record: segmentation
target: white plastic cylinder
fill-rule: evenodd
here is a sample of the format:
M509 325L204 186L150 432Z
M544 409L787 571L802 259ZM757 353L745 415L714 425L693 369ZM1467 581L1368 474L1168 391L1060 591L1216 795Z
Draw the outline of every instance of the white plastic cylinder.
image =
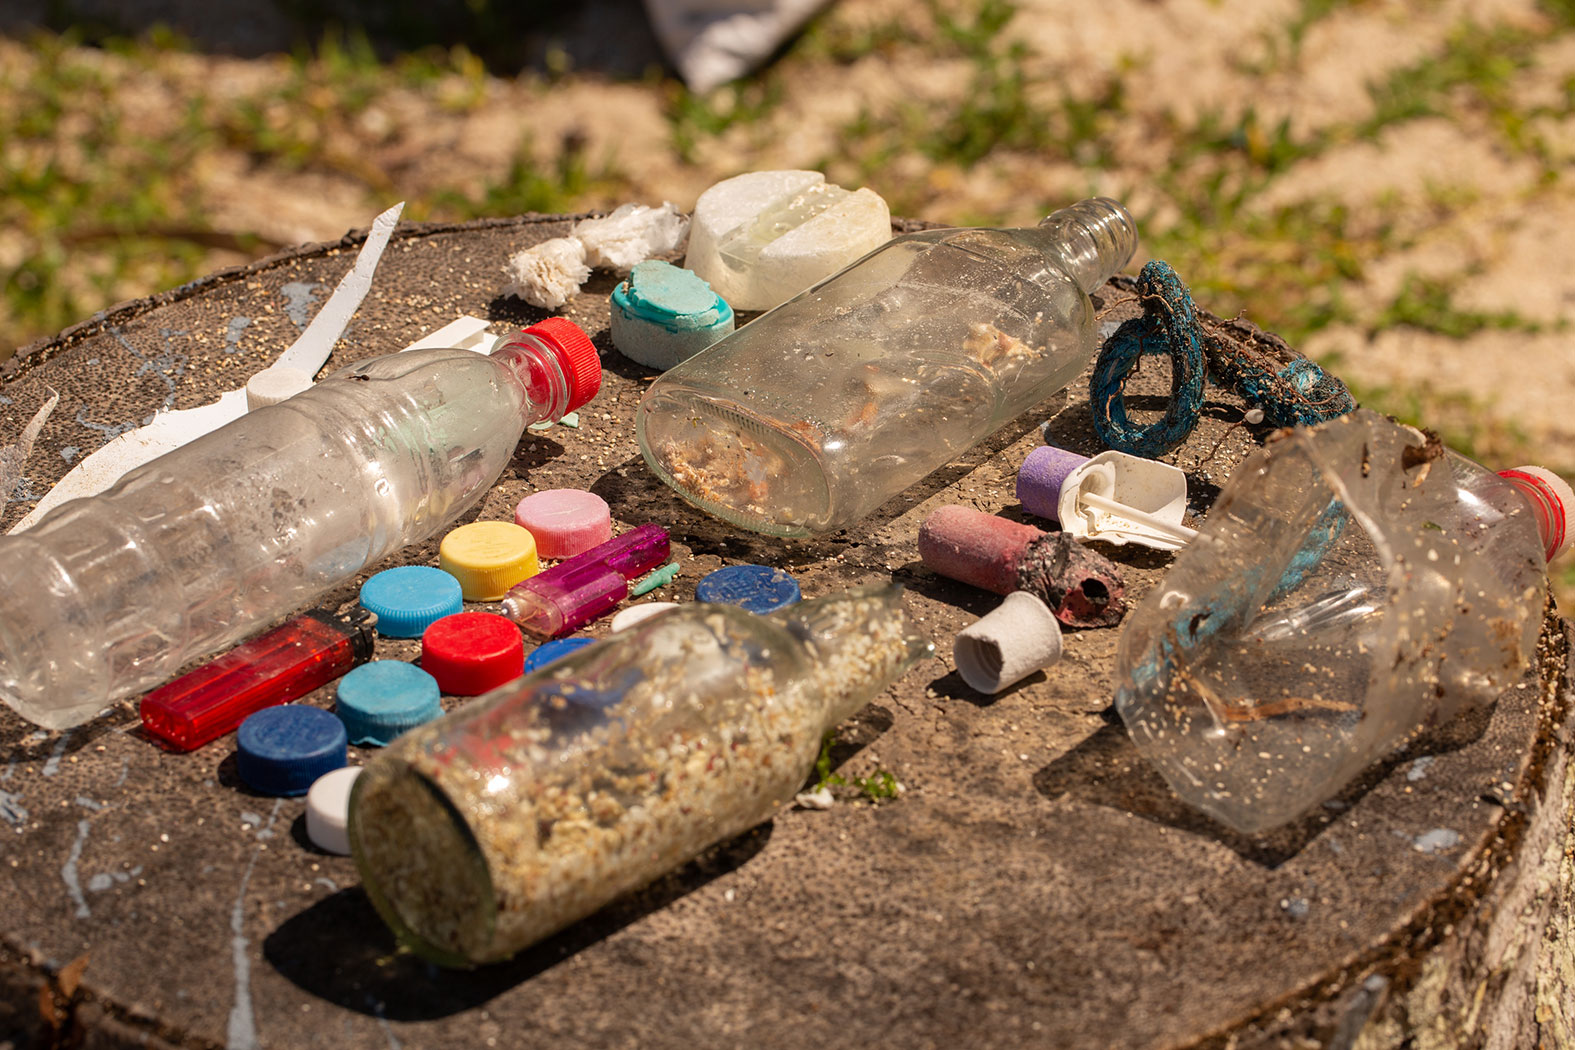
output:
M1062 652L1062 637L1059 623L1044 602L1028 592L1018 591L1007 596L997 608L959 633L954 641L953 656L959 674L967 685L979 692L992 695L1007 688L1031 674L1058 661Z

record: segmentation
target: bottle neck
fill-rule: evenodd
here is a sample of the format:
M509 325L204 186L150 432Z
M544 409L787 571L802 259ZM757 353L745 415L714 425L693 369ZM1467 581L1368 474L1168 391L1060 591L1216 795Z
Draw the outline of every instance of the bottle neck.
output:
M1054 212L1040 223L1038 229L1046 232L1067 271L1085 293L1092 293L1131 261L1138 239L1136 224L1123 205L1113 199L1100 197L1084 200Z
M511 375L517 380L524 395L521 410L527 424L547 420L557 420L570 411L571 397L570 379L557 350L541 339L523 331L492 351L491 357L508 366Z

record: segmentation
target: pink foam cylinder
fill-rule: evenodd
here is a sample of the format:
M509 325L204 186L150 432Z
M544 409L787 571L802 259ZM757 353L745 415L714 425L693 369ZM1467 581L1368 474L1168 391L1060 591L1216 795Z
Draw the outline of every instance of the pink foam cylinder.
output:
M1045 533L1031 526L962 506L954 505L940 508L931 514L920 528L918 540L919 553L925 565L940 575L1004 595L1018 589L1018 564L1025 550Z
M535 540L539 557L553 560L567 558L587 551L611 539L610 511L606 502L594 493L576 489L553 489L534 493L521 500L515 508L515 522L530 532Z
M1088 462L1090 458L1049 445L1036 448L1026 457L1018 473L1016 483L1016 496L1027 512L1046 519L1059 521L1059 503L1061 488L1072 472Z

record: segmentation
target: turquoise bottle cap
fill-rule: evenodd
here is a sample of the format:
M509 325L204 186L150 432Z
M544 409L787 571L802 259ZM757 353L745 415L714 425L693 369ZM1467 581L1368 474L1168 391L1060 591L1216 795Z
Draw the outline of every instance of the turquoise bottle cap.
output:
M528 673L552 663L578 650L594 643L595 639L584 637L572 637L551 640L540 645L527 656L524 663L524 671Z
M291 704L264 709L249 716L241 725L237 734L237 768L242 780L258 793L271 796L297 796L305 794L320 776L347 765L347 735L343 723L330 712L313 706Z
M801 591L796 579L779 569L762 565L746 564L723 567L705 576L696 584L696 601L737 605L751 612L763 615L801 601Z
M396 660L375 660L355 668L341 679L337 687L336 712L345 726L350 742L359 745L386 746L404 731L442 716L439 685L431 674L409 663Z
M360 604L378 617L377 632L390 638L418 638L434 621L463 610L462 586L454 576L440 569L428 566L401 566L376 573L365 582L360 591Z

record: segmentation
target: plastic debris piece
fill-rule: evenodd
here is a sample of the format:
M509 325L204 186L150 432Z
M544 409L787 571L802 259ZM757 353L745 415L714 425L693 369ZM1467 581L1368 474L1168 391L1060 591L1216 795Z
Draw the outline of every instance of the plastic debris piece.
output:
M799 584L790 574L771 566L744 564L722 567L702 577L696 586L695 597L697 601L737 605L760 616L799 602L802 596Z
M465 349L484 354L490 353L502 338L488 331L490 321L468 315L463 316L422 337L404 348L402 352L430 348L450 348Z
M385 746L405 731L442 716L439 684L432 675L412 664L397 660L376 660L357 667L339 681L336 693L336 713L344 724L351 744Z
M1043 446L1030 452L1017 475L1016 494L1027 512L1060 522L1062 529L1080 539L1101 540L1120 545L1130 542L1163 550L1178 550L1193 538L1197 531L1181 524L1186 508L1187 486L1185 473L1172 465L1115 451L1107 451L1090 458L1051 446Z
M503 294L519 297L529 304L548 309L557 309L563 306L575 295L590 275L591 269L587 263L584 245L576 237L552 238L515 254L507 260L504 271L509 280L503 290Z
M526 656L523 670L528 673L549 665L566 656L580 649L595 643L596 639L584 637L551 639L543 643Z
M524 648L519 628L505 617L485 612L461 612L436 621L422 635L421 669L433 676L444 694L462 696L480 695L523 674Z
M649 522L589 550L567 559L511 589L503 604L503 613L535 637L549 638L565 634L608 613L629 594L627 582L660 565L671 554L667 530Z
M764 310L773 308L891 239L890 213L885 201L870 189L851 191L827 182L820 172L788 170L746 173L720 182L704 191L696 202L685 263L735 310Z
M324 852L348 856L351 852L347 830L350 793L362 770L360 766L347 766L324 774L313 783L307 793L306 828L309 840Z
M441 569L428 566L400 566L374 573L361 587L358 597L362 606L376 615L378 632L388 638L418 638L434 621L463 610L463 593L459 581Z
M1124 584L1117 566L1063 532L1045 533L1030 526L957 505L939 508L920 526L918 548L925 565L942 575L1003 595L1024 589L1046 603L1063 625L1078 627L1110 626L1120 621L1125 609Z
M794 799L795 804L803 808L824 811L833 808L836 802L835 797L828 787L823 786L813 790L798 793Z
M243 416L249 410L245 387L223 393L216 401L193 409L160 411L150 423L120 434L78 462L9 532L26 530L57 504L70 499L95 495L109 488L125 473ZM270 366L294 369L314 376L322 368L348 322L369 290L375 269L403 210L403 201L376 217L354 265L300 337Z
M1059 622L1042 600L1026 591L1018 591L1008 595L997 608L959 633L954 642L953 657L959 674L971 688L987 695L998 693L1031 674L1058 661L1062 651L1062 638Z
M630 606L618 612L612 619L610 625L612 632L616 633L630 628L654 616L679 607L677 603L669 602L650 602Z
M464 598L468 601L497 601L512 587L540 571L538 544L531 531L513 522L501 521L475 521L450 531L441 542L439 550L440 568L459 581Z
M680 570L679 562L674 561L650 573L629 589L630 597L638 597L668 584L677 576Z
M529 532L534 538L540 557L551 560L564 559L583 553L612 539L610 510L605 500L591 492L578 489L548 489L526 496L515 506L514 523Z
M300 369L277 364L258 372L248 379L245 388L248 411L281 402L311 387L314 381L313 376Z
M638 263L677 248L688 231L689 221L671 202L664 202L660 207L652 207L635 203L624 203L604 217L581 220L573 227L570 236L579 240L584 247L586 260L592 266L627 272Z
M694 272L658 260L637 263L627 280L613 290L610 302L611 335L616 348L632 361L663 371L695 355L735 329L734 310Z
M343 723L330 712L312 706L291 704L267 708L251 715L242 722L237 734L237 770L242 780L255 791L268 796L296 796L306 794L313 783L322 775L347 765L347 735Z

